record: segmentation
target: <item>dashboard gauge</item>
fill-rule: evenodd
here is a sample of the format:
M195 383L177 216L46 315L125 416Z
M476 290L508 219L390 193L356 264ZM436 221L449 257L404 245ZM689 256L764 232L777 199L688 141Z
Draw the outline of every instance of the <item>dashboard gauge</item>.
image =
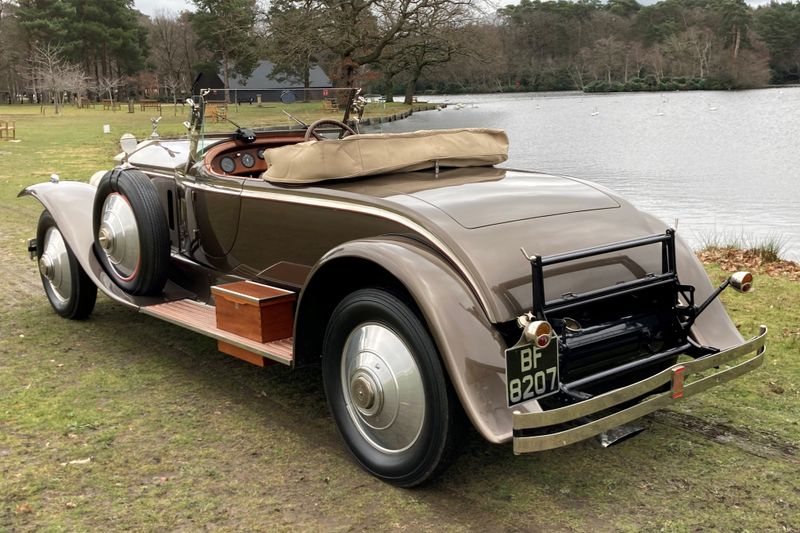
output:
M220 161L220 165L222 169L226 173L231 173L235 171L236 166L234 160L230 157L223 157Z
M264 149L262 148L257 151L257 156L258 158L263 160L264 158Z
M241 162L244 167L248 168L252 168L255 164L255 158L249 153L244 153L241 157Z

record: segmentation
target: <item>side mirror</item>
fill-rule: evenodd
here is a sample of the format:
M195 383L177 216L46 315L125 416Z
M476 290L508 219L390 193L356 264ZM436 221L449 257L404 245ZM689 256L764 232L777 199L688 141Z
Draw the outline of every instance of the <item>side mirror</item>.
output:
M747 293L753 291L753 277L751 273L743 271L734 273L729 279L730 286L739 293Z

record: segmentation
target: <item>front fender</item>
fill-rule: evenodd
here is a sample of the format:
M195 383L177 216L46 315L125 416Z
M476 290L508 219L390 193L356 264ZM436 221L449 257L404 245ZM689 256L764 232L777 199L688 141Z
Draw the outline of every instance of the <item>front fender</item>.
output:
M499 333L489 321L477 299L465 282L443 258L422 244L400 237L377 237L343 244L325 255L310 274L309 281L327 265L342 259L359 259L378 265L403 284L416 303L437 346L456 392L466 413L478 431L490 442L502 442L510 439L512 432L512 412L507 406L505 387L505 344ZM523 412L540 411L535 401L515 408ZM298 314L303 312L305 291L298 302Z
M18 197L31 196L38 200L53 217L66 242L75 255L77 260L90 279L108 296L118 302L137 309L141 303L141 298L135 299L121 290L106 273L94 253L93 246L93 226L92 221L95 187L86 183L70 181L63 181L56 183L41 183L30 186L19 192Z

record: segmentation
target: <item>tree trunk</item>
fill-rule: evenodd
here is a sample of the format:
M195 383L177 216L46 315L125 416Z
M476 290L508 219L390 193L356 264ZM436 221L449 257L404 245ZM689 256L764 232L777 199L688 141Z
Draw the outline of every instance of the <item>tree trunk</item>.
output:
M421 73L420 70L416 70L413 74L410 80L407 82L406 87L404 103L406 105L412 105L417 82L419 77Z
M223 50L222 59L224 86L224 101L227 105L230 103L229 88L229 62L227 50Z
M627 83L628 81L629 59L629 54L627 53L625 54L624 73L624 83Z
M736 27L735 38L733 54L733 57L734 61L738 58L739 48L740 48L741 36L741 32L740 28Z
M351 56L347 56L342 58L341 61L341 68L339 84L340 87L352 88L355 75L355 69L354 62Z

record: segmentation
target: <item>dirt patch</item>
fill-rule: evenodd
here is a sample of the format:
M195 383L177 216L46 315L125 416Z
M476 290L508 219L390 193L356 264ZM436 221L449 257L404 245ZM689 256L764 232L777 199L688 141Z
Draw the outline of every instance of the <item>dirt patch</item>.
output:
M746 268L758 273L774 276L785 276L794 281L800 281L800 264L794 261L782 260L765 262L759 254L752 250L747 250L731 248L713 248L697 252L698 258L705 264L719 264L724 271L732 272Z
M691 415L669 411L658 411L650 415L656 422L693 433L704 437L717 443L732 446L749 454L764 458L778 459L795 464L800 464L800 448L795 444L786 442L772 435L755 431L712 422Z

